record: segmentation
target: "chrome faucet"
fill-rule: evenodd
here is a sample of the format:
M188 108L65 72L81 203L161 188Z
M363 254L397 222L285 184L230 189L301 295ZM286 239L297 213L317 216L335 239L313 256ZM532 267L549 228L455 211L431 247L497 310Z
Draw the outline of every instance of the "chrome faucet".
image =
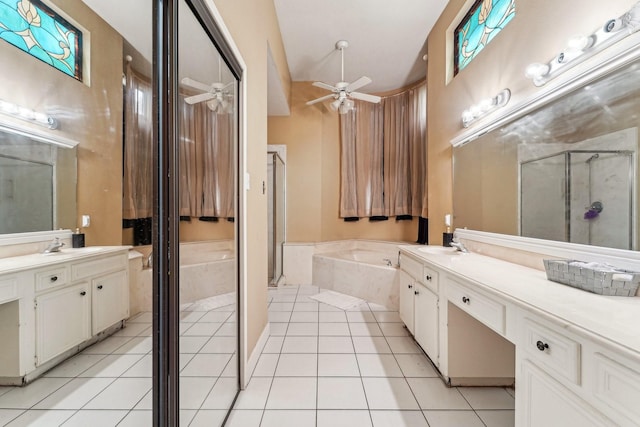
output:
M386 258L384 258L383 261L384 261L388 264L386 265L391 267L392 265L393 267L392 261L390 259Z
M454 239L451 243L450 241L450 246L456 248L458 252L459 251L463 253L467 253L469 252L462 242L459 242L455 240Z
M51 242L43 252L44 254L59 252L62 247L65 246L65 243L60 241L58 237L56 237L53 242Z

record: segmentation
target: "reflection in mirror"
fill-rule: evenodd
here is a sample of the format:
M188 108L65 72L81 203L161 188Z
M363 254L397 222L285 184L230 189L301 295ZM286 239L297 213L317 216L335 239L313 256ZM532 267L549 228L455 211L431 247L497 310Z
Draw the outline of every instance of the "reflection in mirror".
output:
M637 249L638 233L637 214L638 192L638 127L640 123L640 64L634 62L468 144L454 149L454 214L456 227L491 232L624 249Z
M76 148L66 148L48 143L37 141L27 136L14 133L9 130L2 130L0 134L0 219L0 234L44 231L62 228L71 229L76 227Z

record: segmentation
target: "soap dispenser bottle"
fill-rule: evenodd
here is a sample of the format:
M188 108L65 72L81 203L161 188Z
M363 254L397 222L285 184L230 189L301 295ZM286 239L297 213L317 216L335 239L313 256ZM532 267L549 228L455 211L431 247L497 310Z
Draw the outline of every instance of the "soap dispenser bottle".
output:
M81 248L85 246L85 235L84 233L80 233L80 229L76 228L75 232L72 235L72 247L75 248Z

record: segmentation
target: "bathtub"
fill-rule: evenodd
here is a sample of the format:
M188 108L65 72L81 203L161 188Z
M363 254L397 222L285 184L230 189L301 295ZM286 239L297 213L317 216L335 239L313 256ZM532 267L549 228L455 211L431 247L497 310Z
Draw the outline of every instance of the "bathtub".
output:
M209 297L235 292L235 257L232 249L234 241L217 241L189 242L180 244L180 304L191 303ZM132 314L142 311L151 311L152 297L152 268L142 268L138 273L138 279L131 292L131 310ZM141 261L147 257L140 257Z
M313 254L312 279L313 284L323 289L331 290L364 299L371 302L385 306L391 310L398 310L399 296L398 290L399 276L397 265L397 245L386 243L387 247L380 247L376 249L360 249L356 248L329 252L324 252Z

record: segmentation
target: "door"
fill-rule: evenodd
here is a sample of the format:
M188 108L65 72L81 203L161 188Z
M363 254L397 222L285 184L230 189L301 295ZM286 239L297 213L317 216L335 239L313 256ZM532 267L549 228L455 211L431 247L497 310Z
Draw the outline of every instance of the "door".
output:
M439 367L438 326L438 296L420 283L416 282L415 287L415 300L414 305L415 313L415 339L427 354L435 365Z
M95 335L129 316L129 310L128 276L126 271L120 271L92 280L91 284L92 292L92 333Z

